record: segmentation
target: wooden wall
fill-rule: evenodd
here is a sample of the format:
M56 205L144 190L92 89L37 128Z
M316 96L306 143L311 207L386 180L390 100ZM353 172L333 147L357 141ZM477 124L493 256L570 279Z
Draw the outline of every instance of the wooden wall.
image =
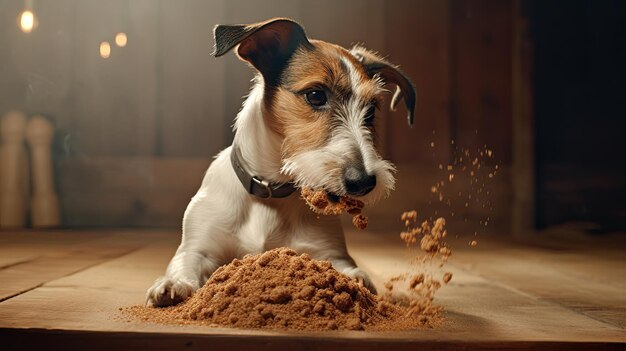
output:
M454 154L453 138L459 146L476 148L489 145L503 164L511 163L511 118L512 2L492 0L372 0L322 1L166 0L71 0L35 1L35 11L39 16L39 28L28 36L18 30L15 19L21 8L21 1L0 0L0 48L0 89L0 114L13 108L48 114L59 128L54 146L66 225L178 225L185 205L199 184L203 171L212 156L232 141L231 124L249 88L252 71L232 55L217 59L209 56L212 46L211 29L217 23L247 23L280 16L293 18L304 24L310 37L334 42L346 46L359 43L386 55L413 79L418 91L416 122L413 129L407 128L404 108L394 113L383 112L379 128L384 154L396 162L422 164L425 172L434 172L433 165L450 162ZM128 33L128 47L114 47L110 59L99 58L98 48L100 41L111 41L118 30ZM153 195L164 191L172 195L157 197ZM156 203L170 201L168 207ZM170 174L181 174L179 181ZM172 181L165 184L158 179Z

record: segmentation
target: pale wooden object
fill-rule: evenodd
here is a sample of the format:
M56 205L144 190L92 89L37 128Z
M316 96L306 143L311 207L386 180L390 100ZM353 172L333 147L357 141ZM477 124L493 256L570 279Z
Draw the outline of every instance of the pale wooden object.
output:
M24 190L27 183L27 175L24 171L25 156L24 147L24 137L26 122L26 117L22 112L16 111L11 111L6 114L0 122L0 132L2 140L2 145L0 148L0 227L8 228L23 227L25 223L26 213Z
M54 130L52 123L42 116L34 116L29 120L26 130L26 136L31 152L33 191L31 203L31 221L33 227L51 227L60 225L60 216L59 201L54 188L54 182L52 162L51 146Z

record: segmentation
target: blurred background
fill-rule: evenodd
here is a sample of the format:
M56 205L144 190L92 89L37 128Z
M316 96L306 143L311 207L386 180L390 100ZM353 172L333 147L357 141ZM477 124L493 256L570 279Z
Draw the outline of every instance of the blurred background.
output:
M211 57L213 25L258 22L274 17L290 17L302 23L310 37L348 46L358 43L384 54L414 81L418 95L415 127L407 129L404 110L382 113L377 122L381 152L398 165L398 190L370 212L373 218L398 218L399 210L416 209L428 216L443 216L458 223L459 230L521 234L562 223L584 223L589 232L602 233L626 228L626 157L625 124L626 1L423 0L323 0L319 1L165 0L0 0L0 117L21 112L26 116L41 115L55 127L51 145L53 191L57 194L61 227L180 227L183 212L214 155L232 142L232 123L250 86L253 71L231 54L218 59ZM25 162L9 170L6 153L8 137L3 133L4 161L0 162L0 198L19 189L24 203L2 202L3 207L24 206L21 226L34 226L30 196L35 191L32 146L23 141ZM0 226L8 227L6 218L0 217ZM18 174L18 181L10 182L11 174Z

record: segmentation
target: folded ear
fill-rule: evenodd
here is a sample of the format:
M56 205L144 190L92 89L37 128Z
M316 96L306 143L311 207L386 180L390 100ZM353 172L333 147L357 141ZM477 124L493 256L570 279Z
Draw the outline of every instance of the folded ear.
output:
M397 67L376 54L364 48L356 46L350 52L362 63L368 74L372 77L378 74L385 84L395 84L397 87L392 98L391 105L391 110L395 111L398 104L403 97L408 113L407 117L409 126L413 126L415 103L416 105L416 94L414 85Z
M301 46L307 47L311 46L302 27L297 23L289 19L278 18L259 23L246 25L217 25L214 29L214 35L215 43L213 55L217 57L221 56L237 46L237 53L239 57L253 65L263 76L266 84L272 85L276 84L283 69L297 48Z

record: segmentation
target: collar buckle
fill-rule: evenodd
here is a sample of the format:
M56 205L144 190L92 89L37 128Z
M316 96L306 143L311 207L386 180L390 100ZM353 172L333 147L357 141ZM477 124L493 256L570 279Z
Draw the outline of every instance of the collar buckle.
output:
M252 176L251 180L255 183L261 186L266 190L267 194L267 196L266 197L262 197L268 199L273 197L272 190L272 188L270 184L267 180L264 180L256 176Z
M239 152L237 145L233 144L230 157L233 170L243 186L249 194L265 199L276 198L282 198L287 197L296 191L293 182L281 183L272 183L248 172Z

